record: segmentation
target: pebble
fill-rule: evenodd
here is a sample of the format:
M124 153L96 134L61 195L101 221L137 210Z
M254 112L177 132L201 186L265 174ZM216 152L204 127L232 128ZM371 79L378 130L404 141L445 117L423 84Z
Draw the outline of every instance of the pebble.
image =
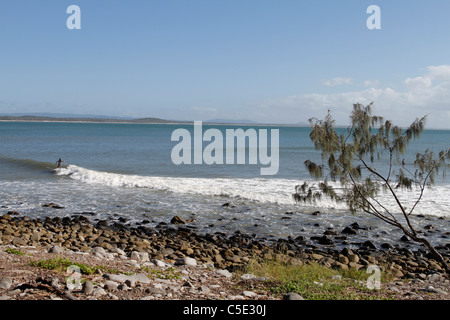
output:
M435 293L445 295L447 295L447 292L443 290L436 288L434 288L434 287L430 285L431 286L426 287L425 290L426 291L431 293Z
M54 253L59 254L63 252L63 250L60 246L56 245L52 246L49 250L49 253Z
M150 261L149 256L147 252L141 252L133 251L130 256L131 259L142 262L148 262Z
M248 280L252 279L256 277L254 274L248 274L250 273L241 275L240 279L241 278L243 280Z
M252 291L244 291L243 290L242 295L246 297L253 298L257 296L258 294Z
M216 274L218 274L227 278L231 278L232 277L232 273L225 269L219 269L221 270L216 270Z
M180 265L193 266L197 266L197 262L194 258L186 257L182 257L184 258L177 259L175 263L175 265Z
M107 280L104 285L104 289L110 291L112 291L117 290L118 284L117 282L109 280Z
M94 286L92 282L88 280L83 283L83 287L82 292L85 294L90 295L94 290Z
M125 283L129 280L129 283L134 283L138 282L142 283L147 284L151 282L150 278L148 277L144 274L140 273L132 275L118 274L111 274L107 273L102 276L105 278L112 281L121 283Z
M283 300L304 300L304 298L298 294L293 292L286 294L283 296Z
M152 294L152 295L156 295L160 294L162 295L166 295L166 291L163 289L162 288L150 287L145 290L145 293Z
M93 296L97 297L106 295L107 293L103 288L97 287L99 288L95 288L92 293Z
M6 276L1 278L0 279L0 289L10 289L12 285L12 278L8 276Z

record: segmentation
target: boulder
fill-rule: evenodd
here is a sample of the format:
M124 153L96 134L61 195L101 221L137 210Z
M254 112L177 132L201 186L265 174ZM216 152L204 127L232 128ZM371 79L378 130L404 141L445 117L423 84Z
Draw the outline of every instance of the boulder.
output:
M346 227L340 232L346 234L350 234L354 235L358 233L353 229L349 227Z

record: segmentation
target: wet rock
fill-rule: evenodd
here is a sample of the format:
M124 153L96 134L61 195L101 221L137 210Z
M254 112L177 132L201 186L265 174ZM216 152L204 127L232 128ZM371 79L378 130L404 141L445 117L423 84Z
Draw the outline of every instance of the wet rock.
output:
M351 224L350 227L355 230L367 230L369 229L365 226L361 226L356 222L355 222Z
M362 247L372 249L376 249L376 246L369 240L365 241L362 245Z
M405 235L403 235L400 239L400 241L405 242L409 242L410 241L408 237Z
M381 247L384 249L391 249L395 248L390 244L388 243L385 243L381 244Z
M175 225L182 224L186 224L186 221L177 215L173 217L170 222L172 224L177 224Z
M324 245L330 245L334 244L334 241L326 236L323 236L319 238L319 244Z
M64 209L64 207L55 203L51 202L53 203L50 203L42 205L42 207L50 208L59 209Z
M228 202L224 204L223 203L222 207L235 208L235 206L229 202Z

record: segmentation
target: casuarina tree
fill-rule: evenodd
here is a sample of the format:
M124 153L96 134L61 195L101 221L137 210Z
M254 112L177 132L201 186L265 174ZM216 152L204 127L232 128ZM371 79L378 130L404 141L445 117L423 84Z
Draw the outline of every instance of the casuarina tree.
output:
M366 106L354 103L350 118L352 123L347 129L336 128L330 110L324 120L314 118L309 120L312 128L310 137L316 148L322 152L320 164L306 159L305 165L309 172L319 182L311 184L306 182L296 187L293 197L297 202L313 202L323 196L346 203L351 213L364 212L378 218L387 224L397 227L410 239L427 247L432 256L450 273L450 269L444 257L424 235L418 232L412 222L411 216L423 197L426 188L433 184L438 174L444 175L450 158L450 148L436 152L428 149L421 153L417 153L412 165L402 159L411 141L420 137L424 130L426 117L419 118L406 128L396 126L390 121L372 114L373 103ZM405 189L411 192L407 205L400 195L400 191Z

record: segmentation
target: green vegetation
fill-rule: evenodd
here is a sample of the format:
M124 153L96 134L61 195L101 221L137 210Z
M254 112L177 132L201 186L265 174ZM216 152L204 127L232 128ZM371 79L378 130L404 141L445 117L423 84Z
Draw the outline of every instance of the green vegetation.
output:
M147 276L151 278L166 279L181 279L181 273L176 269L172 267L170 267L164 270L155 269L151 269L148 267L142 267L143 270L151 274Z
M291 292L295 292L299 294L304 298L308 300L362 300L385 299L392 299L391 295L388 294L382 290L371 290L367 288L366 283L369 276L365 271L359 271L355 269L345 270L337 270L322 266L317 263L305 264L293 264L288 262L275 259L259 261L252 260L242 272L251 273L259 277L265 277L269 279L266 283L266 288L276 294L285 294Z
M84 264L76 262L71 261L67 258L62 258L58 256L57 258L41 260L39 261L30 261L30 265L44 269L50 270L65 271L69 266L73 265L79 267L81 273L87 275L91 275L96 273L100 270L104 272L117 273L117 271L113 269L108 268L104 266L88 266Z
M13 254L16 255L26 255L26 253L18 249L12 248L8 248L4 251L7 253Z

